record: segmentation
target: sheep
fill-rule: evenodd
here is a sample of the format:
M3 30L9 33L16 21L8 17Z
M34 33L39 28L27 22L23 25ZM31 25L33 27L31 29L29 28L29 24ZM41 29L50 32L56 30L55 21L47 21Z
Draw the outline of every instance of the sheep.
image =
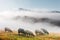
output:
M43 32L39 30L35 30L35 34L38 36L39 35L44 35L44 33Z
M25 30L25 35L28 36L35 36L34 33L28 30Z
M28 30L25 30L21 28L19 28L18 31L18 35L29 36L36 36L33 34L34 33Z
M44 33L45 34L49 34L49 32L45 29L41 28L41 29Z
M23 35L25 33L24 30L25 29L19 28L18 31L18 35Z
M12 30L6 27L5 28L5 32L14 32Z

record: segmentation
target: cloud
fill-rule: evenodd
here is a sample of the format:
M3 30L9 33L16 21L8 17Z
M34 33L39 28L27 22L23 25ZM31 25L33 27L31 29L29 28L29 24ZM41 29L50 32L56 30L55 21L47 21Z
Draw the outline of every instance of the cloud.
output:
M28 11L28 10L27 11L23 11L23 10L8 10L8 11L3 11L3 12L0 12L0 19L2 18L2 20L0 20L0 23L2 25L2 28L4 26L5 27L5 26L8 26L11 27L13 29L15 28L15 29L21 27L21 28L30 29L30 30L40 29L41 28L47 29L48 31L53 31L54 32L56 30L56 28L59 29L57 28L58 26L57 24L59 24L59 23L56 23L57 21L60 20L59 18L60 18L60 14L58 13L39 12L34 10L31 11ZM12 18L18 18L16 20L12 20ZM30 22L34 22L34 23L30 23ZM21 20L23 20L22 22ZM57 31L59 31L58 29ZM53 24L51 25L51 24ZM24 26L22 27L22 26ZM54 27L54 29L53 28ZM55 27L57 27L55 28ZM30 9L29 9L30 10ZM27 16L27 17L26 17ZM7 19L8 19L8 20ZM56 24L55 23L56 23ZM59 26L60 27L60 26Z

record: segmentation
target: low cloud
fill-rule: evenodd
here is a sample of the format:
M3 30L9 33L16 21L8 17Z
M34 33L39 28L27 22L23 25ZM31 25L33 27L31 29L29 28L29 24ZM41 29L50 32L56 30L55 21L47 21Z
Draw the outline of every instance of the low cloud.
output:
M57 29L56 28L59 29L55 32L59 31L60 24L60 20L59 17L60 19L60 14L59 13L45 12L41 12L37 10L38 11L34 10L29 11L31 10L30 9L26 10L28 9L24 10L26 9L22 10L12 10L0 12L0 19L3 19L1 20L0 21L1 26L0 24L0 26L3 27L8 26L12 28L12 29L16 29L17 28L18 30L19 27L27 29L33 30L42 28L46 29L51 32L52 30L53 32ZM53 28L54 26L54 30ZM22 27L22 26L23 26L24 27ZM57 28L57 27L58 27L59 28Z

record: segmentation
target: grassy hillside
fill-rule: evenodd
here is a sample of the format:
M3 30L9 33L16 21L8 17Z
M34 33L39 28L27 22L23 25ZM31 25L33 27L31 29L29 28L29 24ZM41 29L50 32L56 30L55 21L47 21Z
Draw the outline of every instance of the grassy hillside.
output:
M3 32L1 33L0 34L0 40L60 40L60 36L50 35L44 35L32 37L20 36L16 34L18 33L11 33L7 32Z

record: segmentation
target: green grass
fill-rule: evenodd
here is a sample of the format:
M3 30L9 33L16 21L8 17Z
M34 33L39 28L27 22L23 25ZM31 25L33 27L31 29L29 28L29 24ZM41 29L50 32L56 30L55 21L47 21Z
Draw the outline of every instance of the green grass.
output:
M60 40L60 37L56 36L52 36L46 35L41 36L29 37L23 36L19 36L16 34L7 33L3 33L3 34L4 35L0 34L0 40Z

